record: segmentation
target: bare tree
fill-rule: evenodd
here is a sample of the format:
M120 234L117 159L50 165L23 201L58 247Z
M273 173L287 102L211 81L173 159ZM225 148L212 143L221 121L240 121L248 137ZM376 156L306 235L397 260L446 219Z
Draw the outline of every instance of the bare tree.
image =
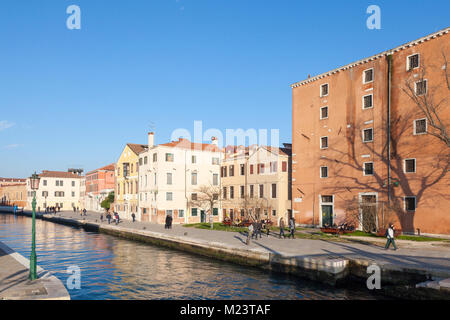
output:
M448 60L444 49L442 49L442 66L439 62L437 66L427 66L424 64L417 75L411 76L405 80L405 84L402 88L403 92L409 97L419 111L426 117L429 130L427 133L442 141L446 146L450 148L450 137L448 128L449 124L445 122L444 112L449 112L444 109L448 106L448 99L450 92L450 84L448 66ZM427 72L428 68L438 68L442 69L443 80L442 83L438 83L432 87L421 87L420 84L424 84L427 85ZM436 91L440 90L442 86L445 92L446 91L442 98L436 98ZM418 94L418 91L424 91L423 94Z
M196 198L189 200L189 207L195 207L200 208L204 210L209 214L211 225L211 231L213 228L213 211L215 207L216 207L220 200L220 188L216 186L208 185L203 185L196 189Z

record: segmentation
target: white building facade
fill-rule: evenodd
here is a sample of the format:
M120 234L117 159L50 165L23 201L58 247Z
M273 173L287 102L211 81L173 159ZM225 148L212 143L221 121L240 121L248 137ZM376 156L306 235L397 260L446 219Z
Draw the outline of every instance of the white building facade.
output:
M82 209L81 196L81 183L83 176L71 172L51 171L44 171L39 175L40 179L39 189L36 192L36 211L45 211L45 208L52 207L60 208L61 211L66 211L73 210L73 207ZM27 179L27 205L25 209L32 210L33 191L30 184L30 179Z
M220 162L223 154L217 145L217 139L213 138L212 144L193 143L186 139L181 139L166 144L154 145L154 133L148 133L148 148L139 154L139 210L138 219L142 221L148 221L161 224L165 223L166 216L172 216L174 224L208 222L212 219L217 222L222 220L220 205L220 200L215 201L211 210L192 203L196 198L200 189L216 190L220 194Z

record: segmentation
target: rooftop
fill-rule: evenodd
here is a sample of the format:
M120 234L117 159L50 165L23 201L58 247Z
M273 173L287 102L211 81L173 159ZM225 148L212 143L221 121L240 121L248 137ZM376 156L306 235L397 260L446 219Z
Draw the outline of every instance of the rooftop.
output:
M79 179L83 177L70 172L58 171L52 171L44 170L40 175L39 173L39 177L42 178L48 177L49 178L68 178Z
M392 49L384 51L380 53L367 58L362 59L357 61L338 68L332 70L304 80L293 84L290 86L293 88L315 81L331 75L339 72L345 70L352 68L358 65L372 61L382 57L416 45L432 39L434 39L445 34L449 33L450 27L448 27L441 30L416 40L407 43Z

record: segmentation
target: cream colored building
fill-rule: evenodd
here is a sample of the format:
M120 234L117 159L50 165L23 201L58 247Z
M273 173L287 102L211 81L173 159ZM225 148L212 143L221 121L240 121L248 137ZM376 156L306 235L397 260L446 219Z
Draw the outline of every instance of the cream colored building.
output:
M221 221L220 206L219 200L215 205L212 214L203 208L197 208L191 205L191 201L201 187L207 187L211 190L217 189L217 194L219 198L220 188L220 181L219 172L222 153L217 144L217 139L214 138L211 144L193 143L186 139L181 139L166 144L154 145L154 133L148 133L148 148L139 154L139 220L163 224L167 215L171 215L174 223L186 223L207 222L212 215L213 221Z
M252 220L269 219L277 225L282 217L286 222L292 214L291 199L291 144L284 144L284 148L278 148L267 146L233 147L228 147L225 158L221 165L222 201L223 215L233 220Z
M72 172L52 171L48 171L44 170L40 175L39 173L40 181L39 188L36 192L36 211L45 211L45 208L50 207L58 207L62 211L71 211L74 207L82 209L81 196L81 183L83 176ZM30 210L32 209L33 191L30 186L30 179L28 178L26 182L27 184L27 205L25 209Z

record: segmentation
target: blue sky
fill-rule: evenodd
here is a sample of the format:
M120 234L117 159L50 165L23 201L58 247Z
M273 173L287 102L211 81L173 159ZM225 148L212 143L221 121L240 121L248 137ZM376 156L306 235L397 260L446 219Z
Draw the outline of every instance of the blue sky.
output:
M169 141L173 130L179 128L193 129L193 120L202 120L204 129L280 129L280 142L289 142L291 138L291 84L306 78L415 39L449 26L450 1L394 1L194 0L70 0L1 0L0 9L0 177L28 177L33 171L50 170L65 170L69 167L81 167L88 171L116 161L126 142L146 143L146 133L154 126L157 144ZM81 7L81 30L69 30L66 26L66 8L73 3ZM381 8L381 30L368 30L366 8L373 3Z

